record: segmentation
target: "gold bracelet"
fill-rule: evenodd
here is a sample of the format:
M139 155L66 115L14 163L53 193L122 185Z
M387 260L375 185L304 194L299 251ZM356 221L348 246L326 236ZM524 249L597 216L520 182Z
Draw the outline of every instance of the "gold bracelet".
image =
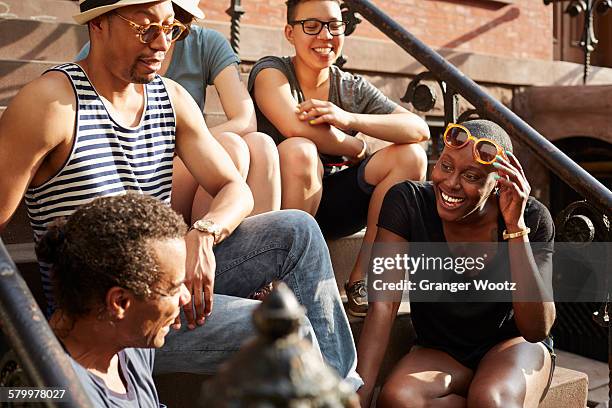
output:
M502 235L504 240L520 237L527 235L530 233L530 229L531 228L527 227L526 228L514 233L508 233L507 230L504 230Z

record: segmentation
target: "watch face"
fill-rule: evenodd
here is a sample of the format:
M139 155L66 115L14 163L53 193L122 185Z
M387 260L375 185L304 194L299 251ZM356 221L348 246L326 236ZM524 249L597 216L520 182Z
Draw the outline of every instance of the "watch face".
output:
M218 225L216 224L211 220L197 220L193 225L194 228L202 232L205 232L213 235L214 238L217 239L217 235L219 235L220 229Z

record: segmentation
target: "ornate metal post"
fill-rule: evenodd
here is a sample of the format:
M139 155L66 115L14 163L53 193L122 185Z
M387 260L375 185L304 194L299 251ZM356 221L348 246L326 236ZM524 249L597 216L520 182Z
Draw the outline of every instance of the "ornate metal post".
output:
M230 38L230 44L234 52L239 55L240 29L240 20L245 11L241 5L241 0L232 0L230 6L225 12L231 17Z
M609 243L612 239L612 232L611 219L612 213L610 210L603 212L585 200L571 204L560 213L557 217L556 224L558 231L556 241L578 242L587 243L597 241ZM607 328L608 334L609 392L609 405L612 406L612 325L610 319L610 313L612 305L612 277L609 272L606 276L607 299L600 306L598 310L594 312L592 317L595 323L602 327ZM612 254L609 248L606 255L607 260L603 263L609 266L612 261Z
M345 36L351 35L355 30L357 25L363 21L355 14L355 11L350 8L350 6L345 3L341 3L341 8L343 19L347 24ZM344 55L340 55L336 60L335 65L341 68L348 62L348 58Z
M612 6L612 0L543 0L544 4L569 2L565 12L573 18L582 14L584 17L584 26L582 36L579 44L583 48L584 56L584 63L583 84L586 85L590 69L591 61L590 63L591 54L595 49L595 47L599 42L595 35L593 27L593 14L595 10L600 14L605 14Z
M304 316L303 307L299 305L291 290L282 282L271 292L254 312L253 319L258 335L246 344L242 348L230 361L222 366L218 374L205 393L207 397L202 406L226 408L239 407L264 408L359 408L357 395L324 363L308 341L299 338L297 331Z

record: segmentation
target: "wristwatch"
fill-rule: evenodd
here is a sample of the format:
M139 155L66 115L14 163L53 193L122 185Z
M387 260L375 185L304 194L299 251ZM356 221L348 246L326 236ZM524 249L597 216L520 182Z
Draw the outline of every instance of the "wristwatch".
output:
M213 236L214 244L217 244L219 239L221 235L221 227L213 221L209 219L202 219L195 222L190 229L195 229L202 232L210 234Z

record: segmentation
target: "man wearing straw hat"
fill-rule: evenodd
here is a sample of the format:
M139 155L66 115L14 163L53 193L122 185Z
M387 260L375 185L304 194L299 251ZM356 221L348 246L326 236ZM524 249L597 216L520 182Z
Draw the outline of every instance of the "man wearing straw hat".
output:
M129 0L81 0L76 22L88 25L91 44L89 56L78 64L70 63L54 67L24 87L14 99L0 121L0 230L5 226L24 195L36 241L56 218L70 215L79 206L99 196L117 195L132 191L148 194L169 204L171 196L172 161L175 151L202 187L213 196L209 211L194 223L185 237L187 250L186 283L192 294L192 301L183 308L187 324L168 336L164 349L157 354L156 369L161 372L211 373L250 333L250 302L243 299L273 280L285 280L305 306L325 360L356 387L362 383L355 371L356 355L353 340L337 289L328 253L318 227L311 217L299 211L284 211L264 214L242 221L253 207L252 195L227 154L210 133L195 102L181 86L156 74L172 42L180 37L186 27L175 21L171 1ZM43 285L49 304L53 307L50 276L52 265L40 263ZM195 8L192 14L202 16Z

